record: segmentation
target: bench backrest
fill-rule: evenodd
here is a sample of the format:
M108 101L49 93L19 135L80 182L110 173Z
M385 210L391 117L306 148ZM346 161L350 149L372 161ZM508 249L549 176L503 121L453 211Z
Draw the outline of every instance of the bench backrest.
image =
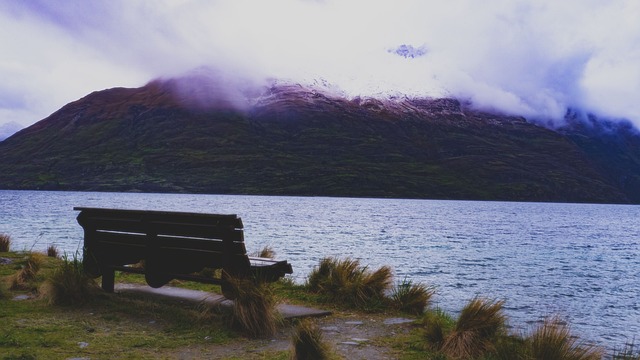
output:
M85 241L84 260L85 270L99 276L103 267L135 264L144 259L145 265L145 273L175 273L186 274L196 272L206 268L224 268L229 274L249 272L250 264L244 243L243 226L241 219L235 215L224 215L193 213L89 208L77 207L73 210L80 210L78 221L85 231Z

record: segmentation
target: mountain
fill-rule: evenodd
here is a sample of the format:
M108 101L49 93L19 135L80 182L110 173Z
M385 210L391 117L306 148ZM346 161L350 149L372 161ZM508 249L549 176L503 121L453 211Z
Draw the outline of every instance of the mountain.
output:
M0 127L0 141L1 141L7 138L13 134L17 132L23 128L24 127L15 122L7 122L9 123L1 124Z
M396 98L392 99L360 98L348 99L316 87L282 83L267 84L258 90L250 86L228 89L219 82L202 82L171 79L154 81L141 88L117 88L95 92L65 106L48 117L0 143L0 188L103 191L183 192L196 193L380 197L612 203L640 203L640 137L634 128L623 122L607 122L568 111L566 126L554 130L528 122L524 118L479 111L455 99Z

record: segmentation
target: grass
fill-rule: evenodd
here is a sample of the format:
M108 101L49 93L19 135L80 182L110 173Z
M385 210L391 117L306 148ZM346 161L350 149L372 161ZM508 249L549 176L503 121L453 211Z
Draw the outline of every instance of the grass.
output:
M301 322L293 331L289 350L263 350L268 341L250 339L276 331L276 336L281 337L283 327L292 325L274 317L276 325L265 330L251 330L251 326L263 327L264 320L260 317L280 299L309 306L327 303L325 297L289 280L282 280L265 289L253 284L238 284L240 291L254 292L254 297L267 299L266 303L248 300L223 314L219 311L203 313L202 308L196 304L131 293L109 294L101 292L73 306L51 306L48 298L33 295L39 290L46 294L44 283L65 269L75 278L81 266L77 258L52 258L39 254L42 259L39 270L25 289L0 288L0 359L31 358L130 358L138 359L196 357L235 359L270 359L305 358L306 354L317 353L306 358L323 358L319 354L325 350L328 358L336 358L341 348L324 349L322 333L315 322ZM601 359L604 351L583 343L557 320L549 320L529 335L509 335L505 328L506 319L502 313L502 302L475 298L464 307L457 318L439 309L427 309L414 325L409 325L408 331L381 338L371 338L371 346L381 346L393 352L393 359L477 359L482 360ZM383 314L366 313L348 304L334 304L334 318L372 317L379 321L388 316L407 316L389 302ZM0 265L0 286L28 266L30 254L10 252L2 255L14 263ZM639 360L640 354L632 342L608 357L615 360ZM241 350L225 357L217 351L227 343ZM171 285L206 290L203 284L175 282ZM118 279L127 281L136 280L137 274L128 274ZM28 300L14 301L15 295L30 294ZM79 348L81 342L89 343L87 347ZM252 296L243 294L242 299Z
M356 308L370 311L382 308L387 301L386 294L391 285L392 277L391 269L385 265L374 271L360 265L358 260L348 259L339 260L335 258L323 258L317 267L309 275L307 281L307 287L313 292L324 295L325 301L343 303Z
M0 233L0 252L8 252L10 251L11 239L9 235Z
M251 337L258 338L270 337L275 333L281 321L277 308L277 299L270 284L249 279L229 278L230 285L237 296L234 301L231 313L228 320L232 328L236 329Z
M267 245L267 246L264 247L254 255L257 257L273 259L275 258L276 254L273 248Z
M420 283L413 283L412 281L405 278L402 282L398 283L392 290L390 297L392 306L401 311L409 314L418 315L422 314L429 305L430 305L432 296L435 294L435 289Z
M572 334L567 326L556 318L547 320L531 334L527 336L506 333L506 319L502 312L503 301L493 301L474 298L463 308L458 319L454 320L447 314L439 310L430 310L423 315L418 331L408 339L399 339L398 344L407 349L407 359L421 358L434 359L471 359L494 360L589 360L602 359L605 353L601 348L580 342L578 337ZM610 358L614 360L639 360L639 355L632 342L622 350L613 352Z
M615 350L612 355L612 360L640 360L640 349L635 345L635 341L631 340L633 341L626 343L624 347L619 350Z
M434 350L439 350L443 345L447 335L455 325L455 321L447 314L441 310L435 309L437 310L426 312L423 316L421 321L423 328L423 338L426 342L427 347Z
M530 342L533 359L556 360L592 360L601 359L603 355L602 350L593 346L579 343L577 337L571 335L569 328L561 323L557 318L546 319L543 324L532 334L528 340Z
M8 298L9 296L9 290L5 282L1 278L0 280L0 300L3 300Z
M333 355L329 345L324 341L321 329L315 323L310 320L302 320L297 326L292 337L292 341L291 360L320 360L331 359Z
M475 358L483 354L494 350L494 342L497 337L504 334L506 318L503 313L502 309L503 301L493 301L479 298L475 298L468 303L462 310L460 315L457 320L453 329L447 334L442 343L440 350L449 357L456 359L466 359Z
M89 302L95 295L98 291L98 287L93 279L83 271L82 262L77 253L72 259L65 255L59 265L45 281L40 288L40 294L49 304L70 306L71 305L80 305Z
M56 246L54 245L49 245L47 248L47 249L46 253L48 257L58 258L60 257L59 252Z
M24 262L19 271L10 278L10 288L13 290L24 290L28 289L33 286L30 284L34 281L44 262L44 255L40 253L33 252L26 255Z
M203 347L235 341L238 335L229 329L220 316L202 319L196 306L169 300L161 300L142 295L130 294L109 294L101 292L95 297L78 305L61 307L50 305L47 299L33 295L43 283L61 268L73 267L73 259L59 259L42 256L43 262L39 272L27 289L6 290L0 298L0 359L33 358L41 359L88 358L121 358L136 359L179 358L180 349L192 347ZM12 258L14 264L0 265L0 285L17 274L27 261L24 253L8 253L2 257ZM10 299L24 293L32 295L29 300L15 301ZM80 348L78 342L85 342L89 344L86 348Z

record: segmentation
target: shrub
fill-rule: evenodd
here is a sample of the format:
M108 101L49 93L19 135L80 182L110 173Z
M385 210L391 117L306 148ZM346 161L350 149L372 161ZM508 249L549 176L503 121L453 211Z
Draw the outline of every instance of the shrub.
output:
M292 338L292 349L291 360L320 360L329 359L331 355L330 347L324 342L321 331L316 324L309 320L304 320L297 325Z
M494 349L493 343L498 335L504 334L506 318L503 314L502 309L503 301L493 301L476 298L468 303L462 310L453 330L447 335L443 342L441 350L448 356L455 359L466 359L478 357L478 356Z
M28 283L34 280L42 265L44 261L44 255L39 253L29 253L26 258L25 264L21 268L15 275L11 277L11 289L24 289L28 288Z
M324 258L320 263L308 276L307 285L310 290L325 295L327 300L346 304L353 307L368 309L378 307L386 301L385 295L391 284L392 276L390 267L384 266L372 272L365 267L361 267L358 260L347 259L343 260L338 260L334 258Z
M8 252L10 251L11 239L9 235L0 233L0 252Z
M93 278L86 274L83 269L82 263L77 254L71 259L65 254L60 265L56 268L48 279L46 279L40 289L41 296L47 300L50 305L76 305L83 304L91 300L98 290L98 287Z
M556 360L592 360L601 359L603 354L601 350L593 346L578 343L578 339L570 334L568 327L563 324L556 318L546 320L529 338L531 349L533 359Z
M280 317L277 311L277 300L270 284L249 279L242 279L230 277L227 279L236 297L233 303L232 311L229 320L231 327L235 328L251 337L268 337L274 335L280 321Z
M430 304L431 298L435 292L434 288L425 285L420 283L414 283L410 280L405 279L396 285L392 290L391 296L390 296L392 305L399 310L416 315L422 314L427 306Z
M48 257L57 258L59 258L59 253L57 247L54 245L49 245L47 248L47 252L46 252Z

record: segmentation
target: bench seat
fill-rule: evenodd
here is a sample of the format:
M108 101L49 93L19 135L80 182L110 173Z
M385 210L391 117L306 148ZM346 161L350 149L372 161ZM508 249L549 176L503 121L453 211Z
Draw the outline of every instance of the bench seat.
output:
M113 292L115 271L119 271L144 274L147 282L151 287L160 287L174 279L186 280L221 285L225 296L233 296L229 289L228 277L250 278L273 282L293 271L291 265L285 260L278 261L271 259L248 256L245 247L242 220L236 215L227 215L177 212L110 209L78 207L73 209L80 211L77 220L84 230L83 264L85 272L94 277L102 276L102 288L108 292ZM203 275L205 269L220 269L217 276Z

